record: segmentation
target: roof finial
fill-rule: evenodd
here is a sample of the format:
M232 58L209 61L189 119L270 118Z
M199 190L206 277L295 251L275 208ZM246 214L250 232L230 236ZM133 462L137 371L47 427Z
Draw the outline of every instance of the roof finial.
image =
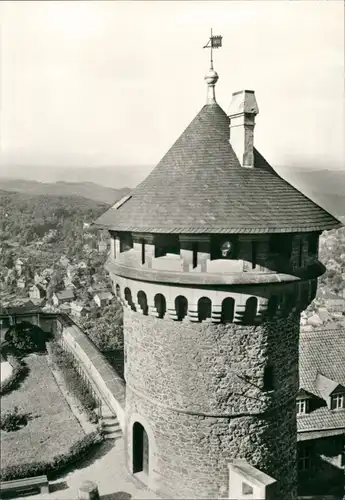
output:
M219 77L216 71L214 71L213 62L213 50L222 46L222 36L214 36L212 33L212 27L211 30L211 35L207 44L202 48L210 48L210 70L206 73L205 78L208 86L207 91L207 104L211 104L216 102L215 95L215 85L218 81Z

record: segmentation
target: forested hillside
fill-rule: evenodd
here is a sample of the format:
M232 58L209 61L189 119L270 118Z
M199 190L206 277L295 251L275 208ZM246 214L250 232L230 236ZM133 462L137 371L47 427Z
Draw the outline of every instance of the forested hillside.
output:
M35 257L35 260L41 261L43 266L50 265L64 253L69 257L76 257L81 256L84 239L83 222L91 223L109 207L105 204L100 204L88 199L76 196L46 196L30 195L22 193L0 191L0 229L2 250L0 255L1 263L8 266L8 259L23 257Z

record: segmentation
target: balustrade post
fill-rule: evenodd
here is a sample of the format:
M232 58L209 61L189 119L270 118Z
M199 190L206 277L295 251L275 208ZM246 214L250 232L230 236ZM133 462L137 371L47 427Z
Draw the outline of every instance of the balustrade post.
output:
M178 320L177 312L176 311L175 302L167 302L166 306L166 310L167 314L165 314L164 319L177 320Z
M214 323L220 323L222 319L222 306L220 305L213 305L212 303L211 321Z
M245 315L246 305L247 304L236 304L235 309L234 319L234 323L242 323Z
M188 307L188 317L189 321L194 322L199 322L198 308L198 304L189 304Z

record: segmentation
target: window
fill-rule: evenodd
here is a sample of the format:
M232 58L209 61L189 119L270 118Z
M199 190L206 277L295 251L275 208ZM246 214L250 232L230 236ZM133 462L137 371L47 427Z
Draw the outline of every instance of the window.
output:
M300 399L296 401L296 411L297 415L300 415L308 413L309 401L306 399Z
M340 393L332 396L331 401L331 409L335 410L344 409L345 407L345 394L341 393Z
M209 318L211 318L212 312L212 304L210 299L206 297L203 297L199 299L198 304L198 318L200 322L204 321Z
M263 387L264 391L269 391L274 390L274 383L273 368L271 365L267 365L264 370L263 381Z
M311 447L309 446L305 446L301 445L298 450L298 470L301 471L306 471L311 469L312 462L311 457Z
M243 324L248 325L254 324L255 322L256 317L257 313L258 301L256 297L251 297L247 299L245 311L243 317Z
M183 296L177 296L175 300L175 307L177 318L180 322L181 321L187 316L188 310L188 303L187 299Z
M253 488L251 486L244 482L242 482L242 495L253 495Z
M232 323L234 318L235 307L235 303L234 299L229 297L223 300L222 304L221 319L222 323Z

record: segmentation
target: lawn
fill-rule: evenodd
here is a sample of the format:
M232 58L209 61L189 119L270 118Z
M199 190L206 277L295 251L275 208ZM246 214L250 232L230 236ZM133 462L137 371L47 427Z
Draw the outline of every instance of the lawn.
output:
M46 355L32 354L24 358L31 372L18 389L1 397L1 414L17 405L20 411L32 415L26 427L14 432L7 432L1 431L1 468L19 463L49 460L58 454L67 451L70 446L84 436L84 432L68 406L49 368Z

